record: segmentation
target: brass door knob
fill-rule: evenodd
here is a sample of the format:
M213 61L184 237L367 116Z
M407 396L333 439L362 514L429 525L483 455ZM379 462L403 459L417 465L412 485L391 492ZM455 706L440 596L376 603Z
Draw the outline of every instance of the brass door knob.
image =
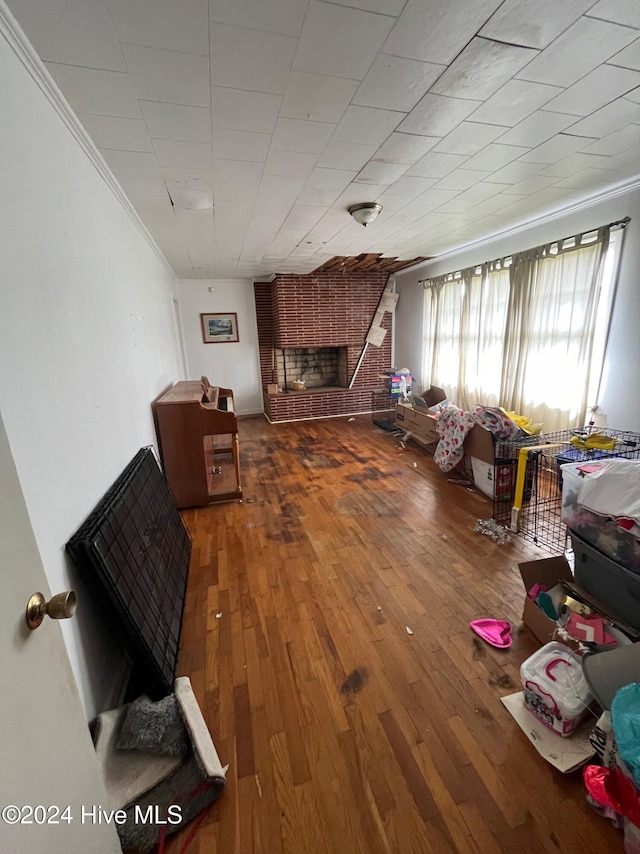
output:
M38 592L33 594L28 601L26 611L26 622L29 629L33 630L41 625L45 615L49 615L53 619L59 620L73 617L77 608L77 596L75 591L71 590L54 595L47 603L42 593Z

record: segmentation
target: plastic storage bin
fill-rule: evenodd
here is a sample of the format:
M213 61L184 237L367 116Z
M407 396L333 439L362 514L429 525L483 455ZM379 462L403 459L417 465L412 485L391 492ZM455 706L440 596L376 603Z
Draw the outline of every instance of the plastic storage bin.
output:
M616 616L640 632L640 573L628 569L589 544L575 530L569 530L575 558L574 565L574 577L577 584L612 611L612 616Z
M551 642L542 647L521 665L521 676L525 705L530 712L545 725L563 737L570 736L586 714L593 698L582 672L582 664L580 656L561 643Z

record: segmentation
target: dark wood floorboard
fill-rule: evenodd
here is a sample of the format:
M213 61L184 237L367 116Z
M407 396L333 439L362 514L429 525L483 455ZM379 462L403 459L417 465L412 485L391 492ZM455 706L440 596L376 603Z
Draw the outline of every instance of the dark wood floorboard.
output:
M622 850L622 835L587 806L580 772L563 776L539 757L499 700L519 688L519 664L539 647L535 638L519 624L524 596L517 561L549 556L518 538L502 546L472 530L477 519L492 516L488 498L448 480L419 446L402 448L397 438L360 417L271 425L261 418L239 421L244 501L183 512L193 543L178 672L190 678L223 763L229 763L227 791L208 811L189 849L190 854L505 854L576 854ZM469 630L469 620L483 617L505 618L513 622L513 647L502 652L486 645ZM178 854L188 836L188 828L171 838L167 852Z

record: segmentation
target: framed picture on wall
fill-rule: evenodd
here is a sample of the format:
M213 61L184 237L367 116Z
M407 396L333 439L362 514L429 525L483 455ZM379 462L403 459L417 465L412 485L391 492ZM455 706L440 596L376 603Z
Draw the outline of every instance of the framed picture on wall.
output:
M204 343L232 343L239 342L237 318L237 313L201 313L201 319Z

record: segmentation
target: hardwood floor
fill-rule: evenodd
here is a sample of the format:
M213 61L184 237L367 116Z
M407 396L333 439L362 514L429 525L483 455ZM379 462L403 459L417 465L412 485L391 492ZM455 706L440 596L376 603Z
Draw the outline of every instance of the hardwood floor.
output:
M370 417L270 425L261 418L240 421L244 501L183 512L194 542L184 619L178 675L189 675L223 764L229 763L227 791L208 811L189 849L190 854L426 854L520 852L622 851L622 835L587 806L580 773L564 776L540 758L499 700L519 689L519 666L540 644L519 624L524 593L517 568L519 560L549 556L519 540L501 546L472 530L476 520L492 515L488 498L451 482L418 446L402 449L397 438L372 424ZM467 627L471 619L489 616L510 619L514 628L514 645L504 652L486 645ZM170 839L167 851L179 854L189 834L189 827Z

